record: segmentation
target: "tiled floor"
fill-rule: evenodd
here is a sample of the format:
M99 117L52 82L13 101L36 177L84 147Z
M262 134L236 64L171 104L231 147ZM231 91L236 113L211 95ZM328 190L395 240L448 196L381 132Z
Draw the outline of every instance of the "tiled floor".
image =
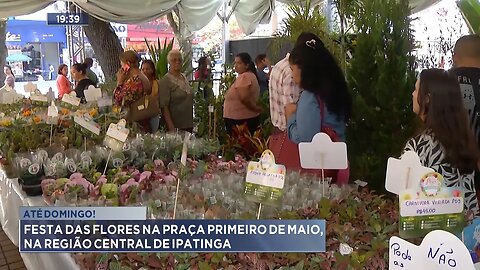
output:
M0 226L0 270L26 270L22 259L19 253L18 249L9 239Z

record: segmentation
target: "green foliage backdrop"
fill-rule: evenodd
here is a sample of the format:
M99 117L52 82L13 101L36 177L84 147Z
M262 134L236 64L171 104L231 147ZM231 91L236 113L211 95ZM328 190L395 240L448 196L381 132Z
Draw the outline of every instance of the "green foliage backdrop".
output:
M412 112L411 95L415 80L415 59L412 53L414 47L409 15L410 11L407 0L361 0L361 7L354 16L354 25L357 32L356 45L349 67L348 78L354 101L354 116L347 129L347 139L353 179L359 178L367 181L378 190L383 190L387 158L399 156L407 140L412 136L414 129L415 116Z

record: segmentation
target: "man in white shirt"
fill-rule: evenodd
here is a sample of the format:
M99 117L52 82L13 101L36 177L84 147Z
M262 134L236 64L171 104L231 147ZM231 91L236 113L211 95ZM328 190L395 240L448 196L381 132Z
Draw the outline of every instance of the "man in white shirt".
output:
M274 153L277 164L290 163L293 161L285 161L288 159L288 155L281 155L281 153L288 153L292 151L298 151L298 146L289 140L287 135L286 124L285 105L298 102L301 90L293 81L289 61L289 53L286 57L279 61L273 68L270 74L269 91L270 109L271 119L274 129L272 136L270 138L269 148ZM300 44L304 44L308 41L317 38L315 34L307 32L303 32L297 39L295 46Z
M297 102L300 94L300 88L293 82L292 75L289 63L289 53L286 57L279 61L273 68L270 74L269 92L270 102L270 110L272 123L277 130L282 132L286 131L286 126L285 105ZM303 44L309 40L314 39L317 35L307 32L303 32L297 39L295 46L299 44Z

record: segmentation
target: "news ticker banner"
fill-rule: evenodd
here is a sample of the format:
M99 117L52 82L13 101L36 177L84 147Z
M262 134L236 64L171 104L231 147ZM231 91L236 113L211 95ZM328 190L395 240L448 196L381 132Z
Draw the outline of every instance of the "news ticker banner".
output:
M144 207L52 207L36 208L22 207L20 218L20 252L325 252L325 220L145 220ZM50 218L40 218L39 214ZM38 216L32 217L32 211Z
M37 220L41 221L46 220L146 220L147 211L147 207L34 207L20 206L20 220Z

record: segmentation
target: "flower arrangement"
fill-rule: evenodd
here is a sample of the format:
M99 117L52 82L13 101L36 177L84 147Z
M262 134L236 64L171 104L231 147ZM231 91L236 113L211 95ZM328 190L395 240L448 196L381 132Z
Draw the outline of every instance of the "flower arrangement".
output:
M82 174L78 173L75 173L70 176L70 181L66 183L64 190L65 195L69 198L71 198L71 203L76 203L76 200L79 199L88 200L90 194L94 187L93 184L88 181L84 178Z
M184 254L149 253L83 254L73 254L81 269L95 269L99 264L110 265L124 269L248 269L307 269L312 270L329 269L388 269L388 242L390 237L397 235L398 229L398 207L397 202L373 193L366 189L353 190L347 197L336 199L323 199L312 207L295 209L291 211L271 212L266 218L298 219L309 218L322 218L327 220L327 232L326 253L298 253L294 254L280 253L206 253Z

